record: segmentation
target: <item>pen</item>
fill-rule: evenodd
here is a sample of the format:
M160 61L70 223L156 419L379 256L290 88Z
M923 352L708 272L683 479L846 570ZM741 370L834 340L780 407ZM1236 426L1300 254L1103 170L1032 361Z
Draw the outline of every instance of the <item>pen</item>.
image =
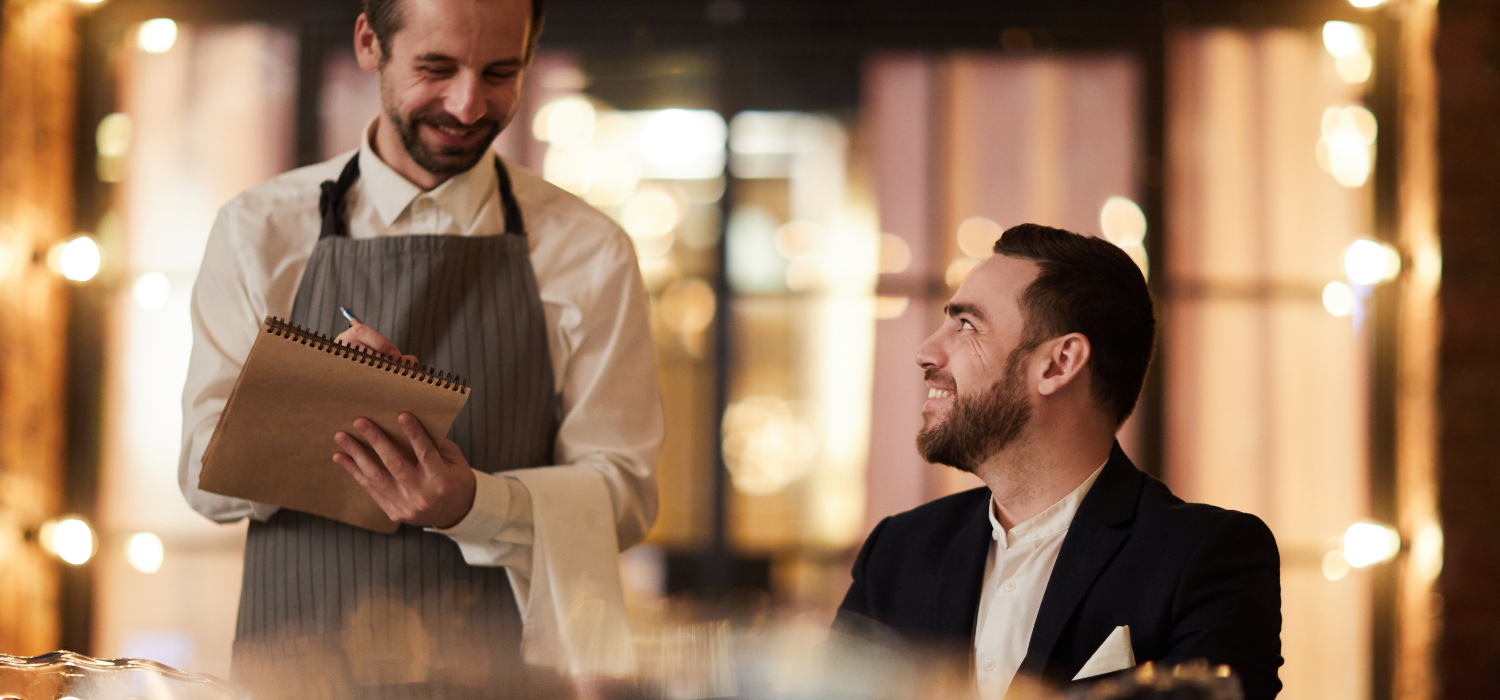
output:
M350 310L343 306L339 306L338 310L346 319L351 325L362 323Z

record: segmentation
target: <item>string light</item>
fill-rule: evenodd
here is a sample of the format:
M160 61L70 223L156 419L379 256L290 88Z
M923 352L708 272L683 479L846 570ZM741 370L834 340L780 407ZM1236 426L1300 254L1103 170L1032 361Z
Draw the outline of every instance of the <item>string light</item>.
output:
M1321 298L1325 309L1334 317L1347 317L1353 312L1356 304L1356 297L1354 292L1348 284L1338 281L1331 281L1324 287Z

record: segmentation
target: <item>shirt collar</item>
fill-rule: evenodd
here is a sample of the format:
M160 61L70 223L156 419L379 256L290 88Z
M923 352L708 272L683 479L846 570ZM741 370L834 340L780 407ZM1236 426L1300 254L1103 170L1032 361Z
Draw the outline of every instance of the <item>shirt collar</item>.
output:
M365 130L358 156L363 194L367 196L385 226L390 227L424 191L391 168L376 153L371 142L379 117L375 117ZM477 219L486 200L497 193L498 184L492 154L467 171L453 176L426 194L435 204L453 218L460 228L467 228Z
M1067 530L1083 499L1104 468L1103 464L1072 492L1040 513L1006 531L998 520L996 513L996 505L992 497L988 513L992 528L992 537L1004 549L1059 533Z

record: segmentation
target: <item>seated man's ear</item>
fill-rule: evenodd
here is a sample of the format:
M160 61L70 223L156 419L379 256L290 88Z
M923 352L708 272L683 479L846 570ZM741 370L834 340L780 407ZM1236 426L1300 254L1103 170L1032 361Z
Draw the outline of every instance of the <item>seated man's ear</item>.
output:
M1074 384L1091 358L1091 345L1086 336L1079 333L1070 333L1044 342L1037 350L1038 354L1035 361L1045 363L1040 380L1037 385L1037 392L1044 396L1053 395Z

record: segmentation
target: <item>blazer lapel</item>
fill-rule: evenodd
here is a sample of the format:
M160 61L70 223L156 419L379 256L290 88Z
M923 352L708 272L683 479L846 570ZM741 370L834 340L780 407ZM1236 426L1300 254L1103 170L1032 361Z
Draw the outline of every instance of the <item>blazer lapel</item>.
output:
M1041 676L1063 629L1089 589L1122 543L1127 539L1128 533L1121 525L1132 520L1145 476L1136 469L1116 443L1102 472L1080 505L1063 543L1043 597L1025 658L1019 671L1034 676Z
M987 495L981 508L976 508L968 523L957 534L950 543L943 557L933 610L932 627L936 640L966 648L972 648L976 616L992 534L987 511L991 500Z

